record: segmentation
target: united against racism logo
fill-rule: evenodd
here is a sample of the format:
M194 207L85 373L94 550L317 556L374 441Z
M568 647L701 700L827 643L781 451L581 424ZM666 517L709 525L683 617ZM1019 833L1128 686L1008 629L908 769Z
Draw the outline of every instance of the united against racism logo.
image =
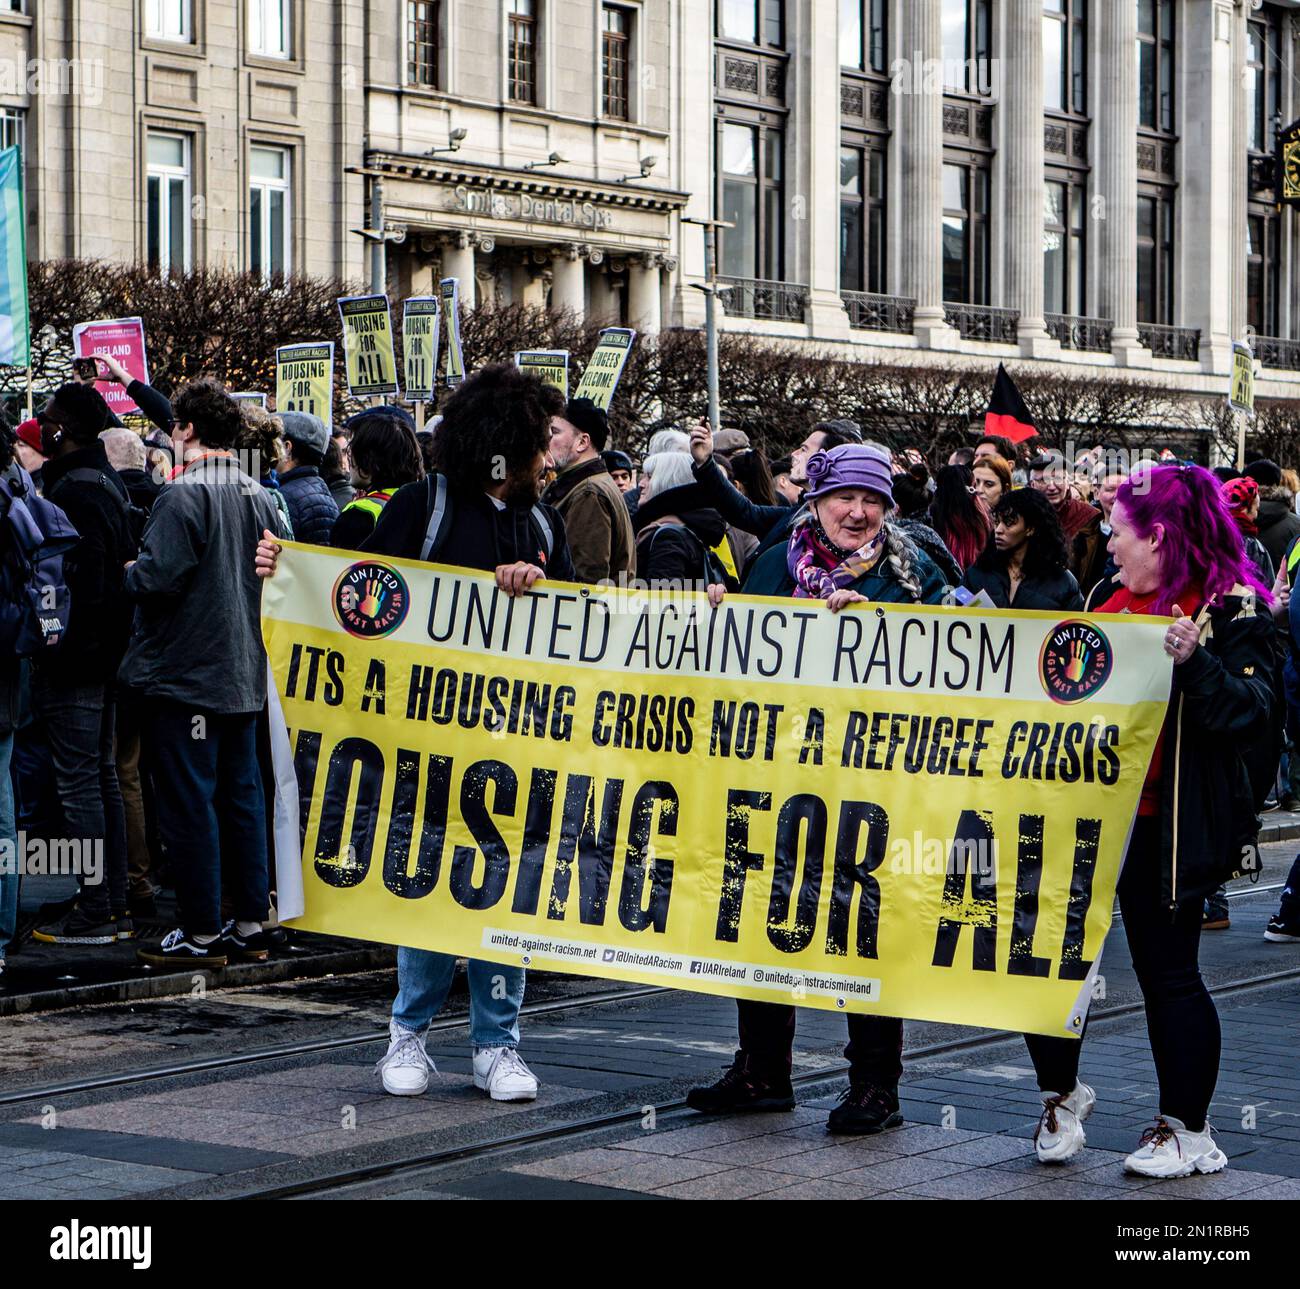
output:
M403 578L391 567L373 560L350 565L335 582L332 594L332 607L337 621L349 634L362 639L376 639L389 635L400 627L409 609L409 592Z

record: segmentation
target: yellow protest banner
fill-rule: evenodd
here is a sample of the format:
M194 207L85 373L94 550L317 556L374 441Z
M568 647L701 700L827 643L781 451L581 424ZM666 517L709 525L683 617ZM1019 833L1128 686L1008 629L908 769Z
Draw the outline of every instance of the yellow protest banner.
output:
M276 351L276 411L303 411L317 416L332 430L332 415L334 342L314 342L280 347Z
M448 340L448 348L444 380L449 387L464 381L465 373L461 347L459 312L459 281L455 278L447 278L440 281L440 290L443 307L443 318Z
M559 389L566 400L568 399L568 382L569 350L527 350L516 352L515 357L516 365L520 370L537 374L544 382Z
M404 383L408 400L429 402L433 399L437 365L441 301L438 297L409 297L403 304L403 341Z
M1111 916L1116 876L1171 685L1163 619L861 604L834 616L816 602L731 595L714 611L704 595L548 584L510 601L486 575L289 544L264 594L262 628L278 695L271 706L279 800L277 860L280 915L309 930L440 950L513 964L807 1006L1057 1034L1079 1034Z
M398 390L388 295L367 295L339 298L338 305L342 327L347 386L350 394L357 397L396 395Z
M608 412L617 384L625 365L636 335L634 330L626 328L606 328L601 331L597 346L584 370L574 398L591 398L599 407Z

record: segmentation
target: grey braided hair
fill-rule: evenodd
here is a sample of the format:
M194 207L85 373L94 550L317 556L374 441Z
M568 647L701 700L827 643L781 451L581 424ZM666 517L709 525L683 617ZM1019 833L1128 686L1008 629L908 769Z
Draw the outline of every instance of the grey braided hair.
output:
M886 558L904 589L914 601L920 603L922 596L922 588L914 567L919 549L902 530L887 519L884 524Z

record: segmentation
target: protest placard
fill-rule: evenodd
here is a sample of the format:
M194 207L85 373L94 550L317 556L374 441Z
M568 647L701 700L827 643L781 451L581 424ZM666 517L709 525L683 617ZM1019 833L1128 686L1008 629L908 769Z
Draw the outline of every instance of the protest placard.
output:
M441 302L438 296L410 297L403 304L403 349L404 383L408 400L413 401L433 401L437 367Z
M601 331L598 344L585 369L574 396L576 398L589 398L607 413L637 332L627 328L606 328Z
M140 316L76 324L72 334L74 352L77 357L108 355L117 360L132 378L149 383L144 327ZM112 381L99 380L94 384L112 411L120 416L138 412L138 407L124 386Z
M311 342L276 348L276 411L301 411L320 417L332 431L332 415L334 342Z
M569 350L544 350L540 349L520 351L515 354L515 361L520 370L535 373L546 383L559 389L566 400L568 399L568 386Z
M395 396L398 392L389 303L387 295L367 295L339 298L338 305L342 327L346 378L349 395L357 397Z

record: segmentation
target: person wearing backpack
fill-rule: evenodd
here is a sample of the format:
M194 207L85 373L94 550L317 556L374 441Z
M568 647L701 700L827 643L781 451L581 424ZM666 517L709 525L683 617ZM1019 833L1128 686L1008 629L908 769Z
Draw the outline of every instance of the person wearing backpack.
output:
M649 455L642 464L641 500L633 523L636 533L635 559L638 579L653 589L703 589L709 585L723 584L730 590L737 590L739 583L729 575L713 550L726 538L726 520L710 505L705 489L695 481L689 454L669 451Z
M330 535L330 546L356 550L372 534L384 508L401 486L424 478L424 465L413 423L403 409L386 405L363 411L348 419L353 476L357 487L356 495L344 505Z
M129 607L123 593L124 568L137 550L131 527L131 504L98 436L108 423L108 407L91 386L71 382L60 387L38 415L47 462L43 471L43 495L62 509L81 538L65 560L64 570L72 605L67 631L57 651L35 659L32 690L33 710L44 726L68 836L83 849L76 903L35 927L32 938L45 943L104 946L134 934L127 913L127 857L124 813L114 757L114 680L129 634ZM97 849L102 863L89 862Z
M575 576L560 514L539 500L550 433L550 399L539 377L519 371L512 363L485 367L458 386L445 405L434 445L434 474L405 486L384 506L373 533L360 547L365 552L495 573L497 586L511 596L523 594L545 577L570 582ZM535 1100L538 1081L518 1054L518 1013L524 997L524 968L471 959L468 966L474 1084L495 1101ZM424 1047L429 1026L445 1000L455 972L455 955L403 947L398 950L398 992L390 1024L390 1047L378 1066L384 1089L392 1095L418 1095L426 1091L433 1064ZM258 547L256 567L261 576L273 576L280 547L269 530Z

